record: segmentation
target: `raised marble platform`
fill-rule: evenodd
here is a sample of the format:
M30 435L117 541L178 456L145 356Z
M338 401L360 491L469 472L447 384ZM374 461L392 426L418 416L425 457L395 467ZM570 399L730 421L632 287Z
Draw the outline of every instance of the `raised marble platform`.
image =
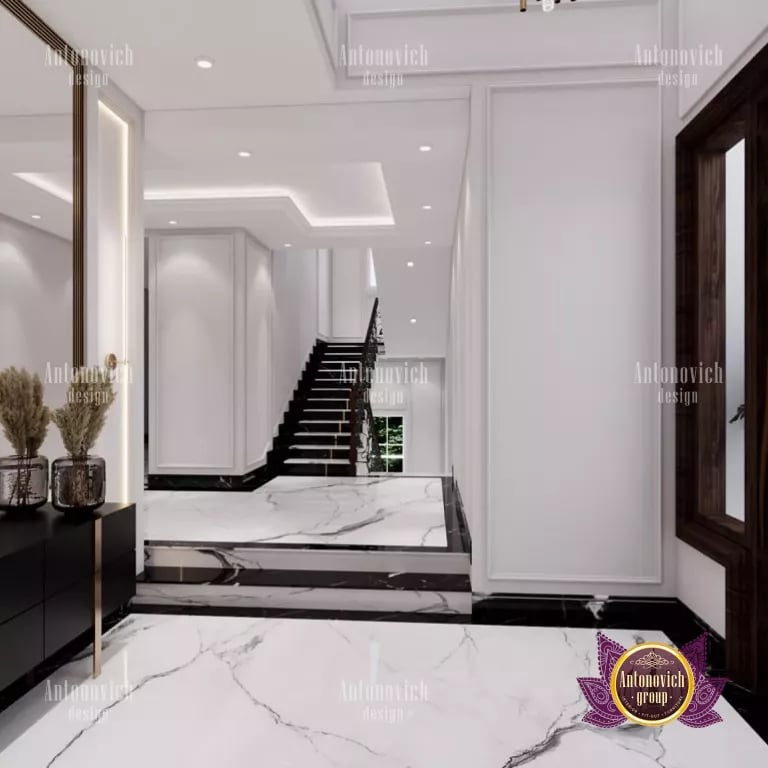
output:
M471 614L470 557L466 528L449 478L371 476L347 478L279 477L250 494L206 492L151 492L147 494L148 528L143 579L138 586L136 606L206 606L326 610L425 612L464 616Z
M280 476L251 493L152 491L145 492L148 543L157 545L165 542L282 545L365 546L430 549L444 549L448 546L442 478L430 478L378 476L337 478Z
M311 768L430 768L514 768L533 764L539 768L723 768L763 768L768 762L768 748L724 700L716 705L725 722L699 731L675 723L659 729L628 725L612 730L597 730L581 722L587 707L575 678L597 673L595 631L504 627L173 616L131 616L106 637L104 672L98 681L87 680L88 660L70 664L0 715L0 765L18 768L57 768L163 766L250 768L257 764ZM626 646L642 639L665 640L662 634L609 630L609 635Z

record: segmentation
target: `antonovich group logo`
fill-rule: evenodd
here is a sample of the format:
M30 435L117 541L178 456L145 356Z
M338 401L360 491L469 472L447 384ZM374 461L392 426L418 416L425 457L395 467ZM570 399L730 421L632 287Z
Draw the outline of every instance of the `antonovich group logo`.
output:
M707 678L706 671L707 635L703 635L679 650L669 645L653 642L636 645L628 650L602 633L598 633L598 662L601 678L579 678L578 682L591 708L583 718L586 723L602 728L614 728L628 721L647 726L661 726L677 720L690 727L701 728L721 722L722 718L713 708L720 696L727 681L723 678Z

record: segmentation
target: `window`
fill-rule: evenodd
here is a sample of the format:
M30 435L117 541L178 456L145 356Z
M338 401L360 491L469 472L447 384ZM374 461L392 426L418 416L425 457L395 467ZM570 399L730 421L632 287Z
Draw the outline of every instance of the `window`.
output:
M404 468L404 416L374 416L376 434L380 448L385 472L402 473Z

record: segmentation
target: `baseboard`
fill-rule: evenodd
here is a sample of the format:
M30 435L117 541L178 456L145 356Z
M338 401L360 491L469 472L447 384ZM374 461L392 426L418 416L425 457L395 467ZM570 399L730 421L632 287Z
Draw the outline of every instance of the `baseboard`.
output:
M711 674L727 676L725 661L725 640L706 623L677 598L667 598L610 596L603 600L589 595L569 595L492 594L476 597L473 607L473 623L601 629L642 630L657 630L665 633L675 645L683 645L705 633L709 636L709 652L708 661Z

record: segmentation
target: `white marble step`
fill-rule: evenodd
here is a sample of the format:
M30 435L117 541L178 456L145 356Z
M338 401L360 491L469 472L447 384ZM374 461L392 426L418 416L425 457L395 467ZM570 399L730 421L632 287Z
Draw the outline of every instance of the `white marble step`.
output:
M322 432L304 432L300 433L294 433L294 437L311 435L313 437L319 436L328 437L349 438L351 435L351 433L341 432L330 432L326 433Z
M285 461L286 464L340 464L338 465L346 464L350 464L349 460L341 459L326 459L304 458L290 458Z
M349 447L345 445L337 446L339 445L311 445L300 444L288 446L292 449L309 450L343 450ZM314 434L319 434L317 433L311 433Z

